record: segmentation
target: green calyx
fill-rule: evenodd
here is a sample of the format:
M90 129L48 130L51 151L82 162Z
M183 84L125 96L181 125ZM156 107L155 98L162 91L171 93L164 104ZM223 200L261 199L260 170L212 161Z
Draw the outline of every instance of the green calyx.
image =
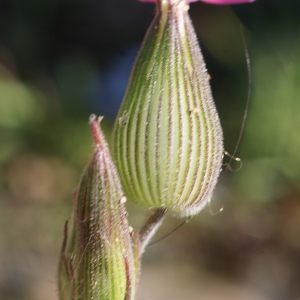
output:
M94 117L91 118L91 126L95 142L94 153L90 163L83 174L76 198L74 210L74 221L70 236L66 227L59 271L59 288L60 300L133 300L136 284L136 273L129 227L127 220L127 215L124 205L125 200L117 172L110 156L108 148L98 124Z
M223 135L218 115L212 98L207 71L188 12L188 6L185 0L160 0L157 5L157 12L152 24L149 29L135 64L125 96L115 125L113 137L114 143L113 147L116 164L122 183L123 188L129 200L147 207L164 208L181 216L189 216L201 210L209 200L216 185L221 168L223 152Z

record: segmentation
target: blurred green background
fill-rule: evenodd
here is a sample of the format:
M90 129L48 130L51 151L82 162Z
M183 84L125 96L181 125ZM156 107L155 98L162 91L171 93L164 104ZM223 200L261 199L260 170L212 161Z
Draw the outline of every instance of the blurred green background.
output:
M229 7L192 3L190 11L208 67L213 92L224 130L226 151L232 153L236 144L249 88L252 94L249 112L241 144L237 154L243 160L243 168L238 172L227 172L222 176L211 203L211 210L218 211L224 204L224 211L212 217L207 208L167 238L149 247L144 258L138 300L251 299L292 300L300 299L300 24L300 2L291 0L257 0L252 4ZM91 113L105 115L104 130L109 139L112 124L124 92L131 67L145 32L154 14L154 4L141 4L136 0L0 0L0 294L0 300L57 300L56 275L64 222L69 218L73 200L72 192L78 182L81 171L89 160L92 142L87 119ZM146 212L134 206L129 206L131 225L137 229L142 225ZM251 59L252 83L249 87L241 23ZM169 217L155 238L165 235L182 221Z

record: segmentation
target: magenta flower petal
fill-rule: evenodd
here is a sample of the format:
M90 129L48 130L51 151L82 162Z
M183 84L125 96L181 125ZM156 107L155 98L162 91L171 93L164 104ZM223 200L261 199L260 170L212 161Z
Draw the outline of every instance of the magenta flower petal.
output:
M152 3L150 2L154 3L158 0L138 0L141 2L145 2ZM194 2L200 1L198 0L189 0L189 3Z
M228 5L237 4L250 3L256 1L254 0L189 0L190 3L199 1L210 4L221 5ZM141 2L155 3L158 0L138 0Z
M250 3L256 1L254 0L201 0L201 2L208 3L208 4L223 5L242 4L245 3Z
M157 0L138 0L141 2L150 2L148 3L152 2L155 3ZM198 0L189 0L189 3L194 2L200 1Z

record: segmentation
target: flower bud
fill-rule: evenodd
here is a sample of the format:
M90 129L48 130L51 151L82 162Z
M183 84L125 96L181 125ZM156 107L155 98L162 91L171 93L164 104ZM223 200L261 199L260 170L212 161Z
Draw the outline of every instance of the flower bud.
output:
M111 159L108 148L98 124L93 115L90 122L95 144L93 157L82 177L76 197L74 213L74 226L71 236L68 238L66 228L60 265L59 277L60 295L60 300L92 300L131 300L134 296L136 278L130 231L127 221L127 214L124 207L125 198L121 188L120 181L115 166Z
M160 0L157 4L157 10L156 15L148 31L132 72L130 80L114 129L114 156L124 190L129 200L145 206L158 208L163 207L180 216L189 216L196 213L202 209L211 197L221 169L223 152L223 136L219 118L212 98L208 75L195 33L189 17L187 0Z

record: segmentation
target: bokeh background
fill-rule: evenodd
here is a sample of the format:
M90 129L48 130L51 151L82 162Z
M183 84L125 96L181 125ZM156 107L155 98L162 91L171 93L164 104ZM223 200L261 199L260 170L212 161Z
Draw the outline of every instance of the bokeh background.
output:
M228 7L192 3L190 11L208 67L214 96L224 130L226 151L233 153L242 122L248 90L251 89L251 101L244 133L236 156L242 157L243 167L239 172L226 172L221 178L210 206L211 210L216 212L224 205L223 212L212 216L207 208L165 239L149 247L144 257L137 300L225 299L254 300L300 300L300 37L300 2L293 0L256 0L255 3ZM0 0L0 300L57 300L56 273L65 220L69 218L73 201L72 192L78 182L81 171L89 160L92 142L87 119L91 113L105 116L103 127L108 139L114 119L123 96L131 67L146 30L154 14L154 4L141 4L136 0ZM130 205L130 222L137 230L142 224L147 212ZM169 217L158 233L155 240L171 231L182 221ZM250 55L252 82L250 86L243 42L243 35ZM232 168L239 168L238 164L233 163Z

